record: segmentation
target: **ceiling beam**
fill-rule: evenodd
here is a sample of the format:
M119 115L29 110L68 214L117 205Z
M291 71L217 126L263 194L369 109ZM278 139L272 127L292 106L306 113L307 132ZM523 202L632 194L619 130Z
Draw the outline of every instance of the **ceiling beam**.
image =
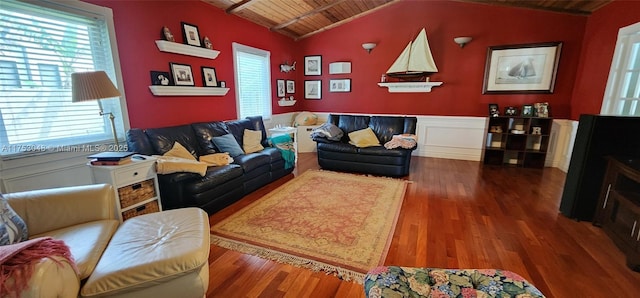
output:
M271 32L272 31L278 30L284 28L300 20L328 9L345 1L346 0L338 0L336 1L319 7L303 14L295 17L289 20L277 25L270 28Z
M226 9L226 13L229 14L234 14L234 13L247 7L252 4L254 0L243 0L239 2L232 5Z

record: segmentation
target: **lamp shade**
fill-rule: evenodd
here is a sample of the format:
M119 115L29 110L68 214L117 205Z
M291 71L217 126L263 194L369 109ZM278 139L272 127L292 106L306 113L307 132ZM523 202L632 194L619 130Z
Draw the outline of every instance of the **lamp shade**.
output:
M79 72L71 74L72 82L72 102L77 102L102 99L107 98L117 97L121 95L107 75L104 71L95 71L91 72Z

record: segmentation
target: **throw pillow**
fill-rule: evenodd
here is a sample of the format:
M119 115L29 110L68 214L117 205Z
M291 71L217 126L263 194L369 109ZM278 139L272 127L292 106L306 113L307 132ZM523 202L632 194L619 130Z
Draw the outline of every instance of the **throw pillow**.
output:
M312 131L311 136L312 138L317 137L325 138L332 141L340 141L344 134L342 130L338 127L335 125L331 123L325 123L323 124Z
M352 132L348 134L350 140L349 143L357 147L361 147L380 146L380 143L372 129L368 127L368 128Z
M0 245L8 245L17 243L28 239L28 232L26 224L20 217L11 207L6 199L0 193Z
M187 159L191 160L196 161L196 158L182 145L178 142L175 142L171 150L167 151L163 156L171 157L175 157Z
M235 157L244 154L244 152L232 134L226 134L221 136L212 138L212 141L221 152L227 152L232 156L230 157Z
M262 137L262 131L258 131L246 129L244 130L243 139L243 146L244 152L248 154L249 153L257 152L263 150L264 148L261 143Z
M230 153L227 152L223 153L217 153L205 155L200 157L200 162L202 162L212 166L220 166L227 165L233 162L234 161L232 157L231 158L229 154Z
M300 112L294 119L293 127L302 126L316 125L317 121L318 118L316 114L309 112Z

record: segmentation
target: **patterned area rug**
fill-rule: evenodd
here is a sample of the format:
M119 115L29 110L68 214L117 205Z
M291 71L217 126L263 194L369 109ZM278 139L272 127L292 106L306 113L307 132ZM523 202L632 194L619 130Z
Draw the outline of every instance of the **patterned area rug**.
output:
M309 268L315 271L321 270L335 275L345 280L352 280L362 284L365 273L372 268L382 265L386 256L404 196L408 181L402 180L314 170L306 172L281 186L262 198L213 226L211 238L211 243L225 248L300 267Z

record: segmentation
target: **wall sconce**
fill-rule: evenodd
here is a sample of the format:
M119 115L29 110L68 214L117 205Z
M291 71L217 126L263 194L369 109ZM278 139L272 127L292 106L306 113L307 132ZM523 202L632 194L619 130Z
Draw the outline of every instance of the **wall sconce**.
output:
M376 43L372 43L370 42L368 43L363 43L362 45L363 49L365 49L369 54L377 45Z
M455 37L454 40L454 42L460 46L462 49L465 45L465 44L469 43L472 39L471 37Z

